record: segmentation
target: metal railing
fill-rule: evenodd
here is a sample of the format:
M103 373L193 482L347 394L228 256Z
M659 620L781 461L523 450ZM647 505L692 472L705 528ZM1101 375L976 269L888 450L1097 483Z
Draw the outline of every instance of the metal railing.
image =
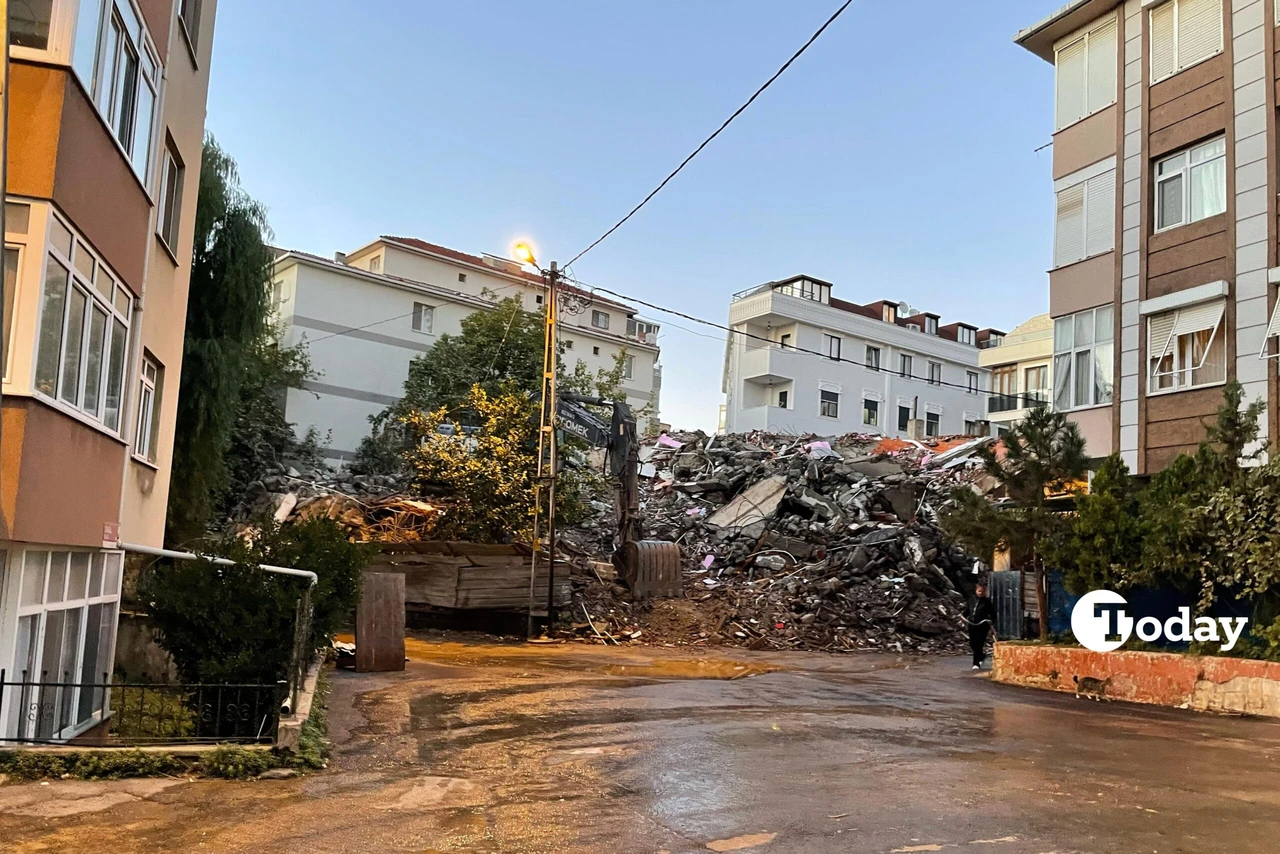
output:
M1037 391L1021 394L1002 394L992 395L989 399L988 412L993 413L1006 412L1026 408L1034 408L1048 403L1048 391Z
M20 681L7 681L5 671L0 670L0 709L7 709L6 718L0 722L0 743L57 744L72 739L88 746L217 743L274 743L282 705L290 693L290 684L284 680L275 684L193 684L109 682L105 673L101 682L76 682L65 672L61 681L45 671L36 682L23 670ZM110 734L82 735L110 719Z

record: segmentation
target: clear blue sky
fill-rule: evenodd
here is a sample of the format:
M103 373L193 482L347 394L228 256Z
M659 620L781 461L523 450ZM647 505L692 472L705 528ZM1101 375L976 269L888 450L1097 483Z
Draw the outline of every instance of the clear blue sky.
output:
M206 125L239 162L246 189L268 206L278 243L326 255L359 247L381 233L411 235L466 251L508 254L513 236L535 237L544 261L568 259L621 217L784 61L839 4L834 0L672 0L523 2L418 0L220 0ZM1052 67L1012 44L1012 33L1053 11L1063 0L986 0L978 3L857 1L787 73L631 222L574 266L580 279L724 322L730 293L802 271L835 283L834 295L860 302L892 297L954 320L1007 329L1046 308L1052 226L1049 170L1052 115ZM715 427L724 347L721 333L647 311L663 323L663 417L679 427Z

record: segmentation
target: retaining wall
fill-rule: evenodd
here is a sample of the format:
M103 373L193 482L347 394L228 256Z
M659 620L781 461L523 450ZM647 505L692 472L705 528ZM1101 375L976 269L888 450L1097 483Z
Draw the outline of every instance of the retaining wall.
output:
M1111 699L1207 711L1280 717L1280 663L1255 660L1162 653L1123 651L1098 653L1082 648L1000 642L996 647L991 679L1003 683Z

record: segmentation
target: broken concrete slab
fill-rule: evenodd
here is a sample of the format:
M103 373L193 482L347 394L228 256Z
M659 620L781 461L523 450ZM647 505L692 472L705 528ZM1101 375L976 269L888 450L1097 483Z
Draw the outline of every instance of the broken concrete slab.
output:
M707 519L707 525L719 528L743 528L774 517L787 489L787 479L782 476L776 476L757 482L718 510Z

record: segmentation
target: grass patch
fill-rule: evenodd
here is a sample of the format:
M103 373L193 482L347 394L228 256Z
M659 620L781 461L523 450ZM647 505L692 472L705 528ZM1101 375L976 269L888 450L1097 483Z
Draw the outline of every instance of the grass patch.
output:
M298 753L290 753L225 744L211 751L184 756L164 750L96 749L88 748L78 751L45 752L19 749L0 751L0 772L14 781L58 779L106 780L145 777L204 777L235 780L250 779L274 768L293 768L303 772L325 768L330 752L327 723L328 672L322 669L318 680L310 714L302 727Z

